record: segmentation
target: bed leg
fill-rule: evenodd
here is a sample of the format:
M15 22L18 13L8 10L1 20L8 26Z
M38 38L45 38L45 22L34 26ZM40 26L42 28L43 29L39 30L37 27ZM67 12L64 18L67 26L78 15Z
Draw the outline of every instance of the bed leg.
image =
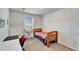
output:
M57 39L55 41L57 44Z
M47 47L49 47L49 42L47 42Z

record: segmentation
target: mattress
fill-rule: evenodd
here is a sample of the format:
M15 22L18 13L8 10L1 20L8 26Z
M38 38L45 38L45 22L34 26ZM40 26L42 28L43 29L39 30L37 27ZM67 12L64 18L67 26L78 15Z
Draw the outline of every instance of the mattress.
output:
M45 32L35 32L35 35L42 37L44 39L46 39L47 35L47 33Z

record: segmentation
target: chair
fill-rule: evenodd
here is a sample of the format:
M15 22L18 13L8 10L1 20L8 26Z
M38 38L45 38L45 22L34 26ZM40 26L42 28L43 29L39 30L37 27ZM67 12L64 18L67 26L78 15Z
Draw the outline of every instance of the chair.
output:
M19 39L20 44L23 50L24 50L23 45L27 37L25 36L27 35L22 35Z

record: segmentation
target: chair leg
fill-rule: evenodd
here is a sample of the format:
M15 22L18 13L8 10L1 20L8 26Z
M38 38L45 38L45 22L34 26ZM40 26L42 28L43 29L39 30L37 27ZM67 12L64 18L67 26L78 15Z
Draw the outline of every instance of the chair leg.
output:
M23 49L22 47L22 51L25 51L24 47Z

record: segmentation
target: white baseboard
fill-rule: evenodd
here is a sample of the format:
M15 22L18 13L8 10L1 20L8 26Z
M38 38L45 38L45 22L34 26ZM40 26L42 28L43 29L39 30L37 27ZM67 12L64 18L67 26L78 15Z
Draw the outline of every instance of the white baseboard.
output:
M79 51L78 50L64 43L59 41L58 43L59 43L75 51Z

